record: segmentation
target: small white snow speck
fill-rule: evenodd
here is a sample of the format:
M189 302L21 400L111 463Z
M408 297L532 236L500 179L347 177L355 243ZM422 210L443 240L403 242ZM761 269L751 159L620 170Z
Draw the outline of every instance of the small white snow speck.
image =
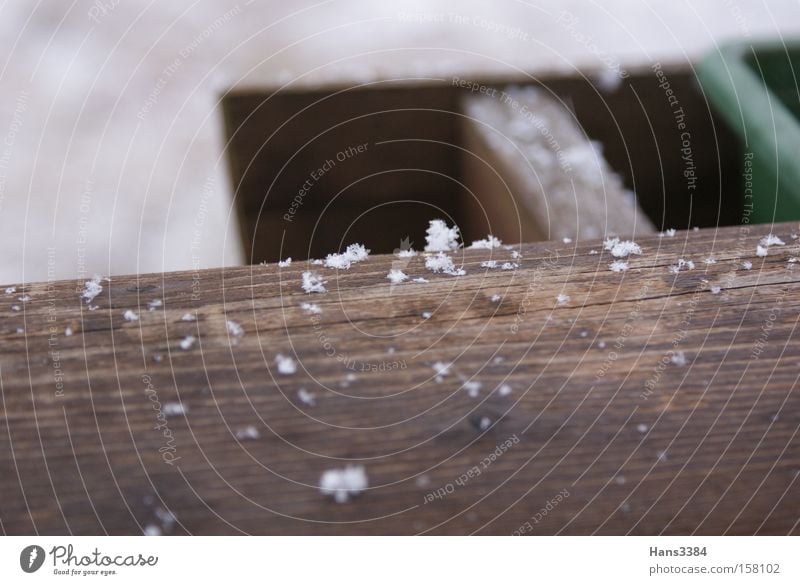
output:
M229 335L235 338L240 338L244 336L245 332L242 326L238 322L231 320L226 320L226 328Z
M621 260L617 260L609 264L609 269L613 272L617 273L622 272L628 270L629 266L628 262Z
M463 383L463 387L467 392L469 396L473 398L477 398L479 394L482 387L482 383L476 380L472 380Z
M606 342L604 341L599 341L597 345L598 345L598 348L602 349L606 347Z
M190 313L186 313L181 317L181 321L187 322L191 322L196 321L196 316Z
M568 244L572 243L572 239L568 237L564 237L563 236L562 241L564 244Z
M162 306L162 304L163 304L161 299L153 299L155 300L151 300L148 304L148 309L149 311L153 311L157 308Z
M149 524L144 527L143 532L143 536L158 536L162 535L161 529L157 526L153 524Z
M300 308L309 314L321 314L322 310L318 304L304 302L300 304Z
M349 465L344 468L332 469L325 471L320 478L319 487L321 494L328 496L333 496L335 502L340 503L345 503L353 496L360 495L368 486L368 479L365 470L363 466Z
M778 237L772 234L768 234L768 235L764 237L760 240L759 244L764 247L769 247L775 245L782 246L786 243Z
M641 423L637 425L637 431L642 434L646 433L649 429L648 425L643 423Z
M674 365L679 366L684 366L688 363L684 351L678 351L673 354L670 360Z
M511 394L512 392L512 387L508 384L502 384L498 389L498 394L501 396L507 396Z
M759 244L756 248L756 255L759 257L766 257L768 254L768 250L767 248L760 245Z
M439 254L426 258L425 264L427 269L435 273L439 273L440 272L454 276L462 276L466 274L466 271L462 268L456 268L452 258L441 252L437 253Z
M186 350L191 349L197 339L194 336L190 335L185 337L180 341L180 345L181 349Z
M296 373L297 367L295 360L293 358L279 354L275 358L275 362L279 373L283 375L290 375Z
M103 288L100 283L102 279L99 275L95 275L92 280L86 281L85 284L84 289L81 295L83 299L85 299L87 304L89 304L102 292Z
M501 270L515 270L519 268L519 264L515 263L508 262L501 264Z
M672 228L670 228L666 230L662 236L664 235L668 237L673 237L675 236L677 232L676 229Z
M435 378L437 382L441 382L444 377L448 375L452 364L439 361L431 365L436 374Z
M67 336L71 336L73 335L73 331L71 327L66 327L64 331L64 335Z
M695 263L691 260L684 260L683 258L679 258L677 264L669 267L670 273L676 274L683 270L693 270L695 267Z
M302 272L302 288L307 293L326 293L325 282L319 274L309 271Z
M423 319L427 320L431 318L432 316L432 312L427 311L423 311L421 315Z
M719 286L711 286L710 288L710 292L713 294L720 294L721 290L721 287Z
M498 264L496 260L487 260L489 261L485 261L481 262L480 266L482 267L489 268L496 268Z
M308 391L304 388L300 388L297 392L297 396L300 401L304 404L310 406L316 406L316 397L314 393Z
M611 255L617 258L624 258L630 255L642 255L642 248L636 242L630 241L620 241L620 239L615 237L606 239L603 244L605 249L611 252Z
M260 439L261 435L258 429L255 426L249 425L236 431L235 435L238 440L255 440Z
M5 293L6 295L10 295L16 292L16 287L12 286L5 289Z
M492 235L488 235L487 238L481 240L473 241L469 248L472 249L491 249L500 247L502 243L499 239Z
M589 252L589 255L594 255L598 254L598 251L593 249L592 248Z
M129 309L123 313L123 317L125 321L132 322L137 321L139 320L139 316L133 311Z
M290 266L292 262L292 258L290 257L286 259L278 262L278 266L281 268L285 268Z
M518 251L517 250L513 250L511 253L512 260L513 259L520 259L522 258L522 254Z
M747 270L751 270L753 265L752 266L752 262L748 261L743 261L742 264L743 269Z
M717 263L716 259L712 257L706 257L703 262L707 265L712 265Z
M556 298L557 306L561 306L565 305L570 301L570 297L568 295L561 293L563 294L559 294Z
M28 295L24 295L20 297L19 296L18 301L25 303L31 300L31 297Z
M491 298L491 302L496 303L500 302L502 299L501 295L497 294L493 294Z
M417 283L427 283L430 282L426 279L422 277L417 277L412 280L412 282Z
M366 259L370 251L360 244L351 244L346 249L344 253L338 254L329 254L324 261L324 265L329 268L342 269L349 269L352 264L360 262Z
M490 428L491 424L491 419L488 419L490 418L484 416L480 419L478 424L481 431L485 431Z
M17 312L21 311L21 307L18 305L12 305L11 308L11 310Z
M413 248L408 248L410 249L402 249L397 251L395 255L399 258L409 258L414 257L418 254L417 253Z
M178 402L167 402L162 407L162 411L164 415L169 417L174 416L178 416L185 415L188 410L182 403Z
M393 284L398 284L408 280L409 277L401 270L397 269L393 269L389 271L386 277Z

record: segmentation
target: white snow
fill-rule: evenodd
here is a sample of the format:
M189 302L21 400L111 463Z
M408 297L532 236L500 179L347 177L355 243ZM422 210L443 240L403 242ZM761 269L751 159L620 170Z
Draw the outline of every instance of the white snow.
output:
M765 247L769 247L775 245L783 246L786 243L778 237L772 234L768 234L768 235L762 238L759 242L761 246Z
M456 268L452 258L440 251L437 255L426 258L426 268L437 274L440 272L454 276L463 276L467 272L462 268Z
M370 251L360 244L351 244L346 249L344 253L338 254L329 254L324 261L324 265L329 268L342 269L349 269L352 264L360 262L366 259Z
M501 270L514 270L518 268L519 268L519 264L516 263L506 262L501 265Z
M502 244L501 240L490 234L485 239L473 241L469 248L470 249L491 249L500 247Z
M396 269L391 269L387 275L386 278L390 280L394 284L398 284L408 280L409 277L402 270Z
M322 310L318 304L304 302L300 304L301 309L305 311L309 314L321 314Z
M640 245L633 241L621 241L618 237L608 238L603 243L605 249L611 252L612 256L616 258L624 258L632 254L641 255L642 251Z
M181 321L187 322L191 322L196 321L196 316L190 313L186 313L181 317Z
M281 268L285 268L290 266L292 262L292 259L293 258L289 257L286 259L278 262L278 266Z
M180 345L181 349L185 350L189 350L194 344L196 340L195 336L190 335L185 337L180 341Z
M562 240L562 241L564 244L568 244L572 243L573 240L571 238L567 237L563 237Z
M148 304L148 309L149 311L153 311L157 308L162 306L162 304L163 304L161 299L153 299L155 300L151 300Z
M719 286L711 286L710 288L710 292L713 294L720 294L721 290L721 287Z
M669 267L670 273L676 274L682 270L693 270L695 267L695 263L691 260L685 260L681 257L676 264Z
M450 227L441 219L430 220L429 226L427 230L425 252L443 252L456 250L459 246L458 240L460 235L458 226Z
M496 268L497 266L497 261L495 260L487 260L489 261L485 261L481 262L480 266L486 268Z
M444 377L448 375L451 367L453 363L447 363L440 361L438 361L431 365L436 374L435 379L437 382L441 382Z
M402 258L409 258L414 257L418 254L417 253L413 248L408 248L410 249L403 249L399 250L396 254L397 257Z
M628 262L621 260L617 260L609 264L609 269L613 272L617 273L622 272L628 270L629 266Z
M423 311L421 315L423 319L427 320L431 318L432 316L432 312L427 311Z
M501 396L507 396L511 394L512 392L512 387L508 384L502 384L498 389L498 394Z
M297 392L297 396L300 401L305 404L309 406L316 406L316 397L314 393L308 391L304 388L300 388Z
M6 295L10 295L16 292L16 287L12 286L5 289L5 293Z
M137 321L139 320L139 316L133 311L129 309L123 313L123 317L125 321L132 322Z
M421 277L417 277L412 280L412 282L419 283L427 283L430 282L426 279Z
M474 380L464 382L462 387L466 390L469 396L473 398L477 398L479 394L482 387L482 382Z
M162 405L162 411L165 416L176 416L185 415L188 409L180 402L169 402Z
M254 440L258 439L262 436L259 431L254 425L249 425L236 431L235 435L238 440Z
M309 271L302 272L302 288L307 293L323 293L327 291L324 285L326 281L317 273Z
M497 294L493 294L490 300L495 303L500 302L502 299L501 295Z
M570 297L564 293L560 294L556 297L557 305L560 306L566 305L570 300Z
M278 372L283 375L290 375L296 373L297 369L297 365L294 359L290 357L279 354L275 358L275 362L277 366Z
M766 257L768 253L768 249L767 248L760 245L757 245L756 250L756 255L759 257Z
M353 496L360 494L368 487L368 479L364 467L359 465L349 465L344 468L332 469L326 471L321 475L319 489L322 494L328 496L333 496L336 503L345 503Z
M675 365L680 366L684 366L688 363L684 351L678 351L673 354L671 358L671 362Z
M752 262L748 261L743 261L742 263L742 267L746 270L748 270L752 269Z
M85 282L85 285L81 297L86 300L86 303L89 304L102 292L103 288L101 284L101 276L96 275L90 280Z
M235 338L241 338L245 333L244 329L240 324L235 321L231 320L226 320L226 327L229 335Z

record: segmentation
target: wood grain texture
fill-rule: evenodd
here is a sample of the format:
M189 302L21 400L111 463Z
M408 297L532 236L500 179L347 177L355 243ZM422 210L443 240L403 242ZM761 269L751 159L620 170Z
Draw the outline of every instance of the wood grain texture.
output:
M628 272L609 271L610 254L597 242L523 244L517 271L481 268L487 258L512 261L509 249L458 251L468 275L459 278L428 273L420 256L408 261L379 255L342 272L313 266L327 278L328 293L307 295L299 287L305 263L122 277L106 282L91 311L79 297L83 280L30 284L2 297L0 375L0 525L5 534L132 534L154 523L166 533L351 534L417 533L656 534L797 534L800 407L798 394L800 273L796 223L770 228L787 243L758 258L754 249L769 226L692 231L640 239L644 254L631 258ZM365 465L370 489L345 504L337 504L317 490L321 473L348 463ZM391 286L384 276L392 266L431 281ZM154 407L181 401L187 414L167 417L168 437ZM297 373L280 375L273 362L278 352L298 359ZM450 373L437 383L432 363L453 362ZM226 319L240 323L246 333L238 340L228 336ZM298 307L301 302L317 302L323 310L318 319ZM252 424L261 437L238 441L235 434ZM668 271L681 258L695 261L694 270ZM466 379L482 383L476 398L461 386ZM314 406L297 399L300 387L316 395ZM180 341L189 334L198 338L192 349L181 349ZM139 321L124 321L126 308L138 312ZM147 302L160 298L164 305L149 312ZM505 396L497 389L505 383L513 389ZM198 321L180 320L189 311ZM557 307L559 293L570 299Z

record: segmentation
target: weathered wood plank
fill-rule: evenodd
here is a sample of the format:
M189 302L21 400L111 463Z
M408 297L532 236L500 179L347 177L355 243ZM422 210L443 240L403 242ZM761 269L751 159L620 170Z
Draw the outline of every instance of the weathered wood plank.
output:
M79 296L83 281L30 284L0 298L0 524L4 533L135 533L154 523L167 533L511 533L517 530L546 534L626 533L797 534L800 407L798 394L800 279L795 223L770 228L787 243L758 258L754 250L769 226L680 232L674 237L642 237L643 255L631 257L628 272L609 271L610 254L597 242L523 244L518 261L506 249L462 251L466 277L432 275L419 255L402 269L431 282L390 286L384 275L403 261L380 255L339 273L314 265L328 279L328 293L307 295L299 287L304 263L112 278L89 309ZM319 493L320 474L349 462L365 465L371 488L342 505ZM188 412L159 422L152 397L162 406L180 400ZM297 358L298 372L281 376L273 362L278 353ZM479 264L489 258L521 264L517 270L485 269ZM239 323L246 332L239 340L229 337L225 319ZM453 362L450 373L437 383L433 363ZM237 441L236 432L253 425L261 437ZM694 270L668 271L681 258L695 261ZM298 307L301 302L319 303L319 319ZM300 387L316 395L314 406L297 399ZM465 379L482 383L476 398L462 386ZM175 514L174 526L158 516L159 508ZM198 338L192 349L179 347L187 334ZM139 314L138 322L124 321L127 308ZM164 305L148 312L147 303L156 298ZM557 295L569 295L569 302L557 307ZM189 311L198 321L180 320Z

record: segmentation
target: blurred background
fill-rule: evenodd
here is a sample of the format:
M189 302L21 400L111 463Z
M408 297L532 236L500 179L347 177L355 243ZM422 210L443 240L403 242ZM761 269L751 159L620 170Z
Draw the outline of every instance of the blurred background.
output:
M262 212L271 177L249 177L248 172L283 164L303 145L269 138L282 120L335 89L398 80L397 84L415 86L432 79L451 86L453 78L506 81L591 77L593 85L613 94L616 84L607 71L653 72L654 62L673 73L676 85L701 57L723 42L764 38L781 39L800 34L800 6L796 0L775 0L770 2L661 0L448 2L442 1L373 2L337 0L317 2L233 1L141 2L113 0L63 2L10 0L0 6L0 255L0 282L11 283L103 275L196 269L277 259L285 249L301 253L305 240L280 248L283 231ZM292 194L278 206L283 217L307 175L327 159L320 160L307 158L278 191ZM593 105L566 82L558 88L583 125L591 125ZM663 201L641 202L655 230L673 226L682 216L660 211ZM418 93L398 99L427 109L449 101L452 95ZM332 105L326 116L352 118L365 102L360 98ZM291 223L302 226L301 213L309 212L304 230L320 230L313 218L323 212L304 203ZM333 156L362 141L355 130L330 148ZM306 258L334 246L339 233L306 250ZM378 248L386 252L409 231L399 227ZM405 221L416 216L413 208L372 221ZM625 191L633 190L635 176L619 160ZM443 197L436 205L449 206L441 188L427 183L420 189L431 189ZM712 214L697 223L714 223L721 216ZM371 186L372 191L390 188L386 182ZM615 149L609 146L609 161L614 168ZM372 167L357 171L364 177Z

